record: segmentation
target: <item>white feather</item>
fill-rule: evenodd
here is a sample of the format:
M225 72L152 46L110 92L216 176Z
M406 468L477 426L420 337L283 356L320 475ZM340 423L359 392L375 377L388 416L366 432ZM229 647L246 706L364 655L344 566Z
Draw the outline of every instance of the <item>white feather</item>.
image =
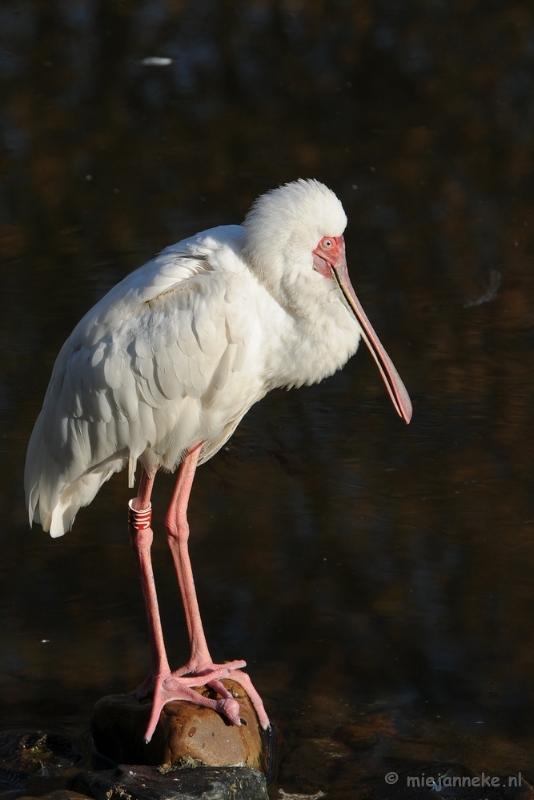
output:
M313 270L311 253L323 235L341 236L347 220L337 197L320 183L300 181L266 194L255 203L242 226L227 226L206 231L171 247L119 283L81 320L59 353L42 410L31 437L26 461L25 482L30 522L35 519L55 537L69 529L79 508L91 502L102 483L127 465L131 486L138 460L148 470L158 466L174 471L188 447L203 441L201 462L212 456L230 436L246 411L272 387L316 382L338 369L357 348L360 327L344 306L334 286Z

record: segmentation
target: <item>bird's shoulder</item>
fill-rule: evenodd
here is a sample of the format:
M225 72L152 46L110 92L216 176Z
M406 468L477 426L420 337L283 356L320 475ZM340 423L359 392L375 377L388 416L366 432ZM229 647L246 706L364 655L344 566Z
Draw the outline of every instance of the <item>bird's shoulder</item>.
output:
M217 313L215 298L219 294L231 301L231 294L237 290L246 271L245 263L239 254L241 226L221 226L201 233L165 248L158 256L128 275L111 289L100 301L89 310L76 326L64 345L58 357L58 367L71 351L80 347L95 347L104 339L117 339L122 335L132 336L144 326L155 327L172 313L174 325L187 324L187 310L198 316L208 311L207 299L211 297L211 314Z
M220 226L203 232L165 248L159 255L127 276L107 293L84 317L73 332L87 340L98 340L102 329L113 328L145 304L151 304L152 308L163 307L170 294L174 295L174 301L183 304L187 302L187 289L203 293L222 285L234 275L238 275L245 270L245 264L240 255L241 226ZM158 304L158 298L164 302Z
M158 257L127 277L113 289L81 320L58 355L48 392L50 408L59 403L66 415L76 418L109 420L117 410L130 419L138 415L138 405L141 400L153 407L160 407L170 400L186 396L196 398L205 397L212 384L219 390L232 373L239 372L244 366L248 342L254 338L258 320L246 300L251 288L251 280L239 253L240 228L232 226L210 230L165 249Z

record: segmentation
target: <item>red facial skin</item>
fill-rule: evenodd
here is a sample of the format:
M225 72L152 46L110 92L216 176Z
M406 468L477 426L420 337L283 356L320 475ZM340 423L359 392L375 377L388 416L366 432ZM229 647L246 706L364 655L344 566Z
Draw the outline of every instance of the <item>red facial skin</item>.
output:
M314 268L326 278L333 278L332 269L337 266L341 266L345 261L345 245L343 236L335 237L324 236L320 241L313 253Z
M327 279L335 280L346 301L352 310L359 324L361 335L368 347L378 367L397 413L408 424L412 415L411 402L406 389L391 360L383 347L357 298L349 278L345 254L344 236L335 237L325 236L321 240L313 252L313 263L314 269Z

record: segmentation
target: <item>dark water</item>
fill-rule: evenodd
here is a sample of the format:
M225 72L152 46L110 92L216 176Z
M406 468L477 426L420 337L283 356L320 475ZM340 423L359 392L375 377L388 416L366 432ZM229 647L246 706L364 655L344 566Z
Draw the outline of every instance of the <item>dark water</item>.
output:
M149 658L143 606L125 526L126 476L117 475L78 516L73 533L57 541L27 526L21 485L25 448L59 348L81 315L117 281L168 243L215 224L240 221L256 194L295 177L317 177L339 193L348 215L347 252L354 287L412 395L415 416L408 429L397 420L371 358L360 351L343 371L317 387L271 394L249 413L226 448L197 473L190 510L192 556L207 635L215 659L243 658L270 711L284 726L279 786L347 798L372 759L377 776L392 757L419 764L439 758L498 775L518 772L532 779L534 659L533 634L534 501L531 488L534 321L533 237L534 11L530 1L370 0L138 2L6 0L0 7L0 271L1 584L0 687L3 726L41 725L82 734L94 702L105 693L131 690L147 674ZM154 502L161 532L153 550L171 663L182 664L187 654L185 627L161 525L173 478L159 477ZM379 731L380 748L370 756L325 755L325 742L338 742L363 716ZM172 59L166 67L141 63L152 55Z

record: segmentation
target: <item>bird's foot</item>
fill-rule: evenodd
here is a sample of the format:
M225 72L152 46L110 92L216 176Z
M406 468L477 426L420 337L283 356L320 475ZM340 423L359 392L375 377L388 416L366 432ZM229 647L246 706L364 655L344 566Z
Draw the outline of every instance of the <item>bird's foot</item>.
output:
M171 673L153 677L154 691L152 709L145 737L145 743L151 740L162 710L166 703L176 700L184 700L208 707L226 716L229 721L238 726L242 724L239 703L222 683L221 679L230 677L242 686L248 695L255 709L262 729L267 729L270 723L261 699L247 674L239 669L247 664L243 661L234 661L223 664L208 664L197 670L191 669L189 665ZM206 686L219 694L221 699L215 700L198 693L193 687ZM146 696L148 682L152 680L150 675L138 689L138 698L142 689Z

